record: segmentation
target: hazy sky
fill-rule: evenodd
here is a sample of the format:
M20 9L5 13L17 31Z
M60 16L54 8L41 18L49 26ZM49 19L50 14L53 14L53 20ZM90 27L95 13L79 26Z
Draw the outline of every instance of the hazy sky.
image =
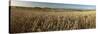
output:
M40 2L44 2L57 3L62 3L69 4L67 3L72 4L76 4L89 5L96 5L96 1L98 0L20 0L21 1L31 1L35 2L33 1ZM18 1L19 1L19 0L18 0Z
M32 7L43 7L56 8L64 8L77 9L96 9L96 6L94 5L87 5L85 4L86 5L82 4L74 4L64 3L66 4L60 3L51 3L47 2L49 3L43 2L38 2L34 1L36 2L30 1L12 1L11 4L13 6L19 6Z

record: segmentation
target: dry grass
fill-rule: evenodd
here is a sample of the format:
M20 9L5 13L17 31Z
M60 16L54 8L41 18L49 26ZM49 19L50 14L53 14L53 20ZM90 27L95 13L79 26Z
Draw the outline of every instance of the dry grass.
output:
M94 11L88 11L84 10L80 11L74 10L63 10L51 9L47 8L49 9L45 8L47 9L41 8L27 8L19 7L15 8L17 7L12 7L11 10L11 17L10 28L10 32L13 33L18 33L22 32L20 33L25 32L37 32L52 31L67 30L83 29L96 28L96 12Z

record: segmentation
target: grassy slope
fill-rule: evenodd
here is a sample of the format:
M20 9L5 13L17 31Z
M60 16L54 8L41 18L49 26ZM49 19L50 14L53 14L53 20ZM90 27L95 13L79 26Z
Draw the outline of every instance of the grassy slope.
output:
M36 32L47 31L51 31L66 30L79 29L83 29L94 28L96 27L95 23L96 25L96 20L95 22L96 18L96 14L95 10L93 11L89 11L83 10L79 11L81 10L63 10L61 9L62 10L58 9L42 8L32 8L18 7L12 7L11 10L11 21L10 26L11 24L10 31L11 32L13 33L16 32L14 33L19 32Z

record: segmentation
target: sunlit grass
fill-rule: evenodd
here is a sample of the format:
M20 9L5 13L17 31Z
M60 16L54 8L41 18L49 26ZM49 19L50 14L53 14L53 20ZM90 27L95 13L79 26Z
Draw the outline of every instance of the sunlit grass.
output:
M57 10L53 9L48 9L48 10L41 8L43 9L36 9L35 11L35 8L22 8L18 7L20 8L11 8L11 19L10 26L11 24L10 28L10 32L14 33L21 32L37 32L52 31L67 30L72 30L83 29L87 29L96 28L96 20L95 22L96 18L96 11L95 10L93 11L85 11L87 10L78 11L74 10L76 11L72 10L67 10L69 11L65 10L61 10L59 11L56 9Z

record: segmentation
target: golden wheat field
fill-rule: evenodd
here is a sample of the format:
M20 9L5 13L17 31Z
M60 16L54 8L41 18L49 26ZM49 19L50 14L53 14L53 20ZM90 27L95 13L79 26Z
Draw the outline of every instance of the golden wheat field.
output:
M9 9L11 9L10 13L11 11L10 18L10 33L16 33L31 32L40 32L51 31L55 31L68 30L72 30L85 29L89 29L96 28L96 11L94 10L75 10L61 9L46 8L41 8L35 7L35 8L21 7L10 6L11 8Z

